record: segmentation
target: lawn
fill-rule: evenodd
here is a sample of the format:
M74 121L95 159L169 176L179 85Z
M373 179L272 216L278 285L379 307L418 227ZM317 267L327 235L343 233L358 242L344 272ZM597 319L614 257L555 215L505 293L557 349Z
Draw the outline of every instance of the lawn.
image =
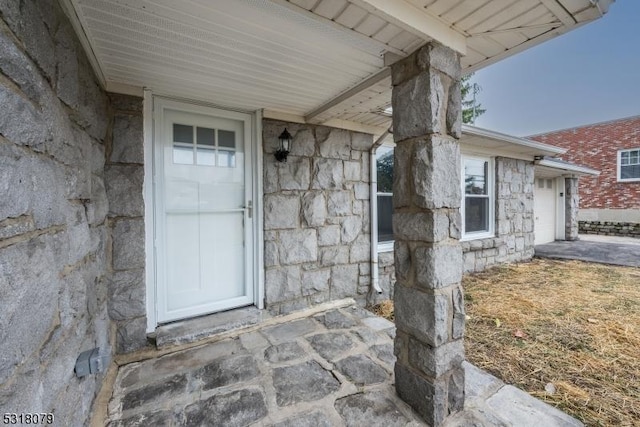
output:
M465 276L464 280L467 320L465 343L467 359L477 366L578 418L588 426L640 426L640 269L608 266L572 261L537 260L533 262L496 267L480 273Z

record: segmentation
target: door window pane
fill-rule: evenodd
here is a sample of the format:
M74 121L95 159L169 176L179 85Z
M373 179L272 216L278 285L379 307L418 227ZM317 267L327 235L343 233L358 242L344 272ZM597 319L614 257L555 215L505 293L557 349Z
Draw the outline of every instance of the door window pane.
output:
M198 127L197 130L197 144L203 146L215 147L215 131L214 129Z
M173 141L176 142L188 144L193 144L193 127L191 126L173 123Z
M219 150L218 153L218 166L221 167L235 167L236 165L236 156L234 151L223 150Z
M223 130L218 130L219 144L220 147L229 148L234 148L236 147L235 140L235 132L231 131Z

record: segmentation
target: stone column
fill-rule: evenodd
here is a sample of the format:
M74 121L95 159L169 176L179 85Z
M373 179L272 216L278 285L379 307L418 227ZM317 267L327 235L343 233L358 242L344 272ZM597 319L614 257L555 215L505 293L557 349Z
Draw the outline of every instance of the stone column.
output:
M570 241L578 240L579 225L578 220L579 199L578 190L578 178L573 178L565 177L565 240Z
M433 42L392 66L393 133L396 144L393 188L396 282L394 299L397 331L395 346L397 360L395 368L397 394L407 402L432 426L440 426L447 416L462 409L464 402L463 339L465 318L461 283L463 264L460 237L460 152L458 140L461 130L460 60L456 52Z

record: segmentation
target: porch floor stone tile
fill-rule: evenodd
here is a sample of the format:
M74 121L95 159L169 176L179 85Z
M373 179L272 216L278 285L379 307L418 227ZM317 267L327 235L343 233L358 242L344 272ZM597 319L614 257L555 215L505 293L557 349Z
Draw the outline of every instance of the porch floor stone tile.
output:
M218 341L179 347L170 353L161 355L172 350L158 350L158 358L147 352L139 356L145 359L120 366L104 424L113 427L146 426L297 426L422 426L426 425L409 406L396 395L394 386L393 323L375 317L355 305L318 313L317 309L305 311L296 316L297 320L269 321L270 326L257 326L238 331L236 336ZM465 362L465 388L467 397L464 410L448 418L444 427L481 426L529 426L570 427L582 425L579 421L517 389L507 385L491 375Z

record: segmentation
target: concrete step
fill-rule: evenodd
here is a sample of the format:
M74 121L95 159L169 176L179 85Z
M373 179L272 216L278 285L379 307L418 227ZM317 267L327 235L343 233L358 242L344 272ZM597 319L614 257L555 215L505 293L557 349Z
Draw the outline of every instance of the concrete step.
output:
M246 307L185 320L163 325L156 329L156 346L158 349L195 342L205 339L233 330L257 324L271 317L266 310L260 310L253 306L251 307Z

